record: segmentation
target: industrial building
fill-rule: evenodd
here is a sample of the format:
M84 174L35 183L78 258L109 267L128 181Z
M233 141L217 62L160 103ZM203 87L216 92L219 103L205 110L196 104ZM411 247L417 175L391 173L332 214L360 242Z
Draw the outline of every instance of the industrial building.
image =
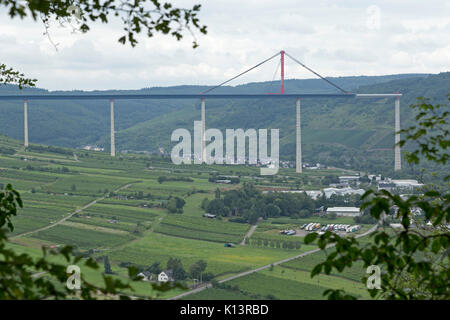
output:
M359 185L360 176L339 176L339 183L342 185L347 185L354 184Z
M329 207L327 210L327 214L334 213L339 216L349 216L351 217L360 216L361 214L360 208L354 207Z

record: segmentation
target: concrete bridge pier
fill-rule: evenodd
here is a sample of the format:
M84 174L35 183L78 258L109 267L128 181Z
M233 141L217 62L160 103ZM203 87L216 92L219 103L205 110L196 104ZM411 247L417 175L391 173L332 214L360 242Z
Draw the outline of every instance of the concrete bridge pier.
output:
M398 144L400 141L400 132L399 134L400 128L400 97L396 95L395 100L395 147L394 151L395 155L394 164L394 170L396 171L401 170L401 149L399 145Z
M202 133L202 139L201 143L202 161L204 163L206 163L206 133L205 114L205 100L203 97L201 100L201 113Z
M27 99L24 99L24 147L28 147L29 146L28 131L28 103Z
M302 159L301 140L301 113L300 115L301 109L300 98L297 98L296 105L296 172L298 173L302 173Z
M114 100L112 99L110 99L110 148L111 156L114 157L115 155L115 137L114 118Z

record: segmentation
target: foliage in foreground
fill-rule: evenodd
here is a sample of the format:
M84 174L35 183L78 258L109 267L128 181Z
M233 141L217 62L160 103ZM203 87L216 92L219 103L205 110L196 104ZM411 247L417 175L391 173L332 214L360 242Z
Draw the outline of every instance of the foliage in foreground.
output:
M80 0L37 0L29 1L7 0L0 0L0 6L5 8L11 18L21 18L30 17L34 20L41 20L47 29L50 19L56 18L62 26L67 25L73 26L73 19L80 24L76 31L86 32L90 30L90 24L97 21L107 23L113 18L118 18L122 21L124 34L118 41L124 44L128 41L133 46L137 45L136 35L142 33L151 38L156 34L170 35L179 40L183 38L183 32L187 31L194 36L193 28L206 35L206 27L199 24L198 14L202 5L195 5L191 8L176 8L169 2L163 2L159 0L146 0L120 1L114 0L102 1ZM193 44L194 48L198 45L194 38Z
M392 207L397 208L396 217L401 221L402 231L393 232L383 226L371 236L373 241L364 246L354 238L342 238L337 235L327 232L319 237L315 232L305 237L305 243L310 243L318 239L318 245L323 250L333 244L336 249L328 254L326 260L313 268L311 275L313 277L323 272L329 275L334 268L341 273L345 268L350 268L356 261L363 261L365 267L376 265L382 270L379 284L365 276L363 282L371 281L368 290L372 297L388 299L450 299L450 272L449 267L450 235L448 229L450 221L450 195L447 190L429 187L423 195L414 195L404 199L385 190L377 192L369 191L364 194L362 208L370 209L370 215L379 221L383 220L384 215L388 215ZM434 106L424 99L419 99L419 103L410 107L420 110L416 118L417 125L400 132L406 133L406 139L398 143L402 146L408 141L415 143L418 150L406 154L406 159L409 163L418 164L420 160L420 155L433 162L446 166L449 155L447 150L450 145L448 126L449 111L441 111L441 105ZM357 299L342 290L327 290L323 293L330 299ZM423 211L426 220L433 225L429 228L414 221L413 211L417 207ZM445 176L444 181L449 182L449 176Z
M19 89L23 89L21 88L29 86L31 87L35 86L37 79L33 79L25 78L25 75L22 73L6 66L5 64L0 63L0 85L5 84L14 84L18 85Z
M193 37L193 48L199 47L193 30L197 30L204 35L208 32L206 26L200 24L198 16L201 7L198 3L191 8L176 8L169 2L162 2L158 0L140 0L126 1L110 0L106 1L74 0L30 0L26 1L12 0L0 0L0 6L6 9L11 19L30 17L35 21L40 20L45 28L45 34L56 49L58 44L53 43L50 34L50 20L55 19L61 27L69 26L73 32L79 31L86 34L90 29L90 24L99 21L106 24L113 18L119 18L123 25L124 34L117 40L123 44L129 43L133 48L138 42L136 35L143 33L149 38L157 34L169 35L179 40L183 38L186 31ZM17 84L20 89L27 86L35 86L36 79L25 78L24 74L0 63L0 84Z
M44 247L42 257L36 259L26 254L16 254L13 250L6 247L7 241L7 231L15 230L10 218L17 215L18 208L22 208L23 204L19 194L9 183L0 194L0 299L60 299L73 296L82 299L95 299L100 296L111 295L127 300L128 296L120 294L120 290L131 289L130 285L108 276L103 275L104 287L98 287L85 280L81 273L81 286L79 290L73 290L65 285L68 279L67 266L81 264L82 256L74 256L72 246L66 246L58 251L49 251ZM99 269L98 264L92 259L83 260L83 266L94 269ZM51 256L61 256L66 260L66 265L49 262ZM130 278L136 279L137 269L130 266L128 270Z

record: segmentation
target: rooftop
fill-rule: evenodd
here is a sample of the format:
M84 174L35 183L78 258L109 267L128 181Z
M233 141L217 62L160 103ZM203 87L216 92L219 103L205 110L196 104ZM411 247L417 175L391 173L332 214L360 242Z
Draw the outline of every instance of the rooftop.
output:
M356 207L330 207L327 209L327 213L329 210L330 212L337 211L355 212L360 212L360 208Z

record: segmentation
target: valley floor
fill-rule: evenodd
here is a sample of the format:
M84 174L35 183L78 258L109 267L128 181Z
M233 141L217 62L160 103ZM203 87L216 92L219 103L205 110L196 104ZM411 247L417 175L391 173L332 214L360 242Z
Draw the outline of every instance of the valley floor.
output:
M133 265L144 270L156 262L164 269L169 258L179 258L186 270L198 260L207 261L205 273L212 274L214 279L222 282L220 286L204 290L184 297L190 299L321 299L323 291L328 288L342 288L362 298L369 298L360 278L365 274L361 265L341 274L323 275L310 279L310 272L313 266L323 258L322 253L318 252L289 261L285 260L317 248L303 243L303 237L291 237L280 235L279 231L283 226L270 219L255 227L243 223L231 222L228 218L208 219L201 216L206 212L200 207L203 199L214 199L217 187L222 191L239 187L244 182L254 182L263 186L276 186L293 188L298 182L293 179L282 182L260 179L257 168L230 166L175 166L165 160L141 155L121 155L115 158L102 153L63 149L59 152L29 152L24 150L17 141L0 136L0 145L17 150L12 154L0 154L0 184L12 184L21 194L25 206L13 220L15 228L10 235L9 247L36 257L42 256L41 247L57 248L66 245L75 246L77 251L97 259L100 265L106 255L109 259L115 277L129 283L126 266ZM135 291L125 291L133 296L160 299L172 298L190 290L176 289L162 293L154 290L150 282L140 281L131 283ZM212 171L222 174L239 175L241 183L237 185L220 185L208 180ZM254 239L266 239L299 242L295 248L272 247L268 245L258 245ZM178 197L186 201L182 213L169 213L167 203L171 197ZM102 272L80 267L87 280L95 284L102 284ZM331 172L317 170L308 174L312 181ZM283 169L279 175L296 177L292 169ZM305 219L290 219L289 224L296 226L305 223ZM265 266L266 268L235 278L231 277ZM159 181L162 175L177 178L169 181ZM339 218L333 223L345 223L348 218ZM235 247L225 247L224 243L235 243ZM194 280L188 279L185 285L192 286ZM365 226L361 232L365 232L371 227ZM278 264L269 268L270 264Z

